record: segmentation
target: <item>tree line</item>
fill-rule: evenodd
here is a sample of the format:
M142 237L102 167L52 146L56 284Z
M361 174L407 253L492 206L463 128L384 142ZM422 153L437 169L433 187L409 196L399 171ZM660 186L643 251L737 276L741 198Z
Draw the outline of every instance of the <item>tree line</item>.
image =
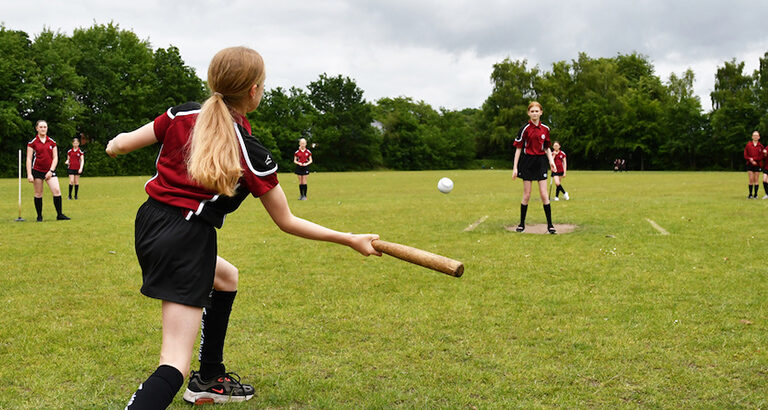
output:
M717 71L711 111L705 113L693 89L695 76L692 70L661 80L648 57L635 53L594 59L581 52L575 60L555 62L547 72L538 66L529 67L527 61L506 59L494 65L490 80L494 88L481 107L459 110L435 109L425 102L403 96L367 101L361 88L349 77L324 73L304 88L274 88L267 91L258 110L249 114L255 136L271 149L283 170L292 169L292 158L299 138L306 138L317 161L313 169L331 171L360 170L383 168L402 170L469 168L485 166L510 166L514 153L512 143L521 125L527 120L526 107L531 100L539 100L544 107L543 121L552 127L552 137L560 141L568 155L570 167L580 169L609 169L614 158L626 158L631 169L742 169L741 153L753 129L764 131L768 125L768 52L760 61L759 69L745 74L744 62L726 61ZM25 32L0 28L0 130L0 176L16 176L16 154L34 135L34 121L45 118L62 154L74 136L80 137L87 155L87 175L136 175L153 173L158 147L138 151L114 161L102 153L105 143L116 134L146 124L169 107L187 101L203 101L209 93L204 81L184 62L177 47L153 49L149 41L112 23L74 30L71 36L45 29L32 40Z

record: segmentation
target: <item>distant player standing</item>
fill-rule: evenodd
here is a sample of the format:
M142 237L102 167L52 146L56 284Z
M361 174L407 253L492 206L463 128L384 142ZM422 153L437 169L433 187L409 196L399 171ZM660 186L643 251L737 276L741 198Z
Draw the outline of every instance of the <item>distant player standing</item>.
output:
M556 189L554 200L559 202L559 194L562 190L565 200L569 200L569 195L562 186L562 181L565 177L567 172L567 167L566 154L560 149L561 147L558 141L554 141L552 146L553 150L552 154L556 169L552 174L554 182L557 188Z
M300 194L299 200L307 200L307 180L309 172L309 165L313 162L312 155L309 149L306 148L307 141L303 137L299 141L299 149L294 154L294 162L296 165L295 174L297 174L298 178Z
M46 121L42 120L38 120L35 127L38 134L27 145L26 167L27 171L27 178L29 182L34 184L34 202L37 214L37 222L43 221L42 212L43 181L47 183L52 194L54 204L57 214L57 220L67 220L71 219L62 213L62 202L59 182L55 170L58 163L58 155L56 142L47 136L48 126Z
M748 199L757 199L759 190L758 182L764 155L764 146L759 142L760 136L759 131L754 131L752 134L752 141L748 142L744 150L744 157L746 161L746 166L748 175L749 187L749 194Z
M521 203L520 222L515 231L523 232L525 228L525 222L533 181L538 181L539 191L548 225L548 231L551 235L556 233L551 216L551 206L547 191L547 181L548 169L556 171L550 147L550 128L539 121L543 111L541 104L535 101L528 104L528 115L530 119L520 130L514 142L515 150L512 180L519 176L523 180L524 186L523 197Z
M73 199L72 195L73 187L75 192L74 199L78 200L79 184L80 175L82 174L85 160L84 157L84 153L79 147L80 143L79 138L75 137L72 142L73 147L67 151L67 159L65 163L68 165L67 172L69 179L69 189L68 198L69 200Z
M346 245L364 255L381 255L370 244L378 235L341 233L294 216L277 179L277 167L270 154L251 133L251 127L245 115L257 108L263 95L265 74L263 60L256 51L243 47L233 47L218 51L208 67L208 84L213 94L203 104L189 103L171 108L153 121L131 132L119 134L107 144L106 153L114 157L160 142L162 146L157 162L157 173L144 185L149 197L136 214L135 246L143 277L141 292L147 296L162 300L162 337L159 366L139 387L127 404L126 409L162 409L169 405L182 385L190 366L193 346L202 322L200 350L200 372L192 372L183 399L192 403L239 401L249 400L255 393L253 386L242 384L234 373L227 372L223 360L223 351L230 314L236 294L239 274L237 268L217 255L217 228L221 227L227 214L236 210L249 195L258 197L272 220L283 231L300 237Z

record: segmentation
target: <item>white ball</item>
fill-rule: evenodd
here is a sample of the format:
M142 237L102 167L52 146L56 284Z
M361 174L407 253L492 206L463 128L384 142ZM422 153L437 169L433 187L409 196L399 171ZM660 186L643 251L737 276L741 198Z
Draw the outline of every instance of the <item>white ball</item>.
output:
M443 193L446 194L452 191L454 184L452 180L450 178L444 177L439 180L437 186L438 190Z

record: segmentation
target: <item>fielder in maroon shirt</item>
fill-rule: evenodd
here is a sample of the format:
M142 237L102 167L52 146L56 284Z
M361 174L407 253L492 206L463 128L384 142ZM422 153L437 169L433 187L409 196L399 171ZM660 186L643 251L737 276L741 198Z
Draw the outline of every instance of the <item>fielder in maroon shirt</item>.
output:
M748 199L757 199L759 188L758 182L760 174L762 170L761 166L763 161L765 147L759 142L760 136L759 131L754 131L751 136L752 141L748 142L744 151L744 157L746 161L746 165L749 183L749 194Z
M273 221L282 231L308 239L327 241L347 245L364 255L381 255L370 244L378 235L341 233L294 216L276 176L277 166L268 150L253 136L245 114L257 108L263 95L265 75L263 60L257 52L245 47L232 47L219 51L211 61L208 72L208 84L213 94L203 104L189 103L174 107L139 129L118 135L108 143L106 151L112 158L157 143L161 144L157 162L157 174L147 182L145 189L149 197L137 213L135 227L135 247L143 277L142 294L162 300L162 340L159 367L138 388L127 404L126 409L165 408L171 403L189 371L193 347L202 322L201 340L199 353L200 371L192 371L183 399L193 403L249 400L254 394L253 386L241 383L237 374L227 372L223 362L223 347L239 277L237 268L217 255L216 228L221 226L227 213L235 211L250 194L258 198Z
M43 120L38 120L35 127L37 132L36 136L27 145L26 168L28 181L34 185L34 202L37 214L37 222L43 221L42 211L43 207L42 197L43 195L43 182L45 181L48 185L53 197L53 201L57 214L57 220L67 220L71 219L62 213L62 205L60 188L58 179L55 170L58 163L58 155L56 142L47 135L48 127L47 122Z
M298 177L300 194L299 200L307 200L307 180L309 173L309 165L313 162L312 153L306 147L307 141L303 137L299 141L299 149L294 154L294 162L296 165L295 173Z
M556 191L554 199L552 200L559 201L559 194L562 190L565 200L569 200L569 195L562 185L562 181L565 177L567 172L567 167L566 154L561 149L560 142L556 141L552 144L553 150L552 154L556 170L551 174L556 187Z
M79 138L75 137L72 142L73 147L67 151L67 158L66 162L67 166L67 172L69 179L69 191L68 198L69 200L73 199L72 196L73 186L75 192L74 199L77 200L79 191L79 182L81 174L82 174L85 160L83 151L79 148L80 144Z
M520 222L515 231L524 232L528 204L531 194L532 182L537 181L541 198L547 221L549 233L555 235L556 231L552 223L551 208L547 190L547 178L549 169L556 171L550 147L550 128L539 121L544 109L539 102L533 101L528 106L528 115L530 119L520 130L514 144L516 149L513 168L513 180L519 176L523 180L524 191L521 203Z

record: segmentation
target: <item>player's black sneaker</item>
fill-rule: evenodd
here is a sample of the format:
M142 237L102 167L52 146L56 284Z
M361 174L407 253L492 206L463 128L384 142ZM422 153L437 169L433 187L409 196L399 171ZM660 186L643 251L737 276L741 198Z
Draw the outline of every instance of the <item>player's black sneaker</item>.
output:
M526 227L522 224L520 224L515 228L516 232L523 232L525 228Z
M200 373L193 370L187 388L183 395L183 399L188 402L195 404L237 402L247 401L253 397L255 391L252 385L240 383L240 377L235 373L229 372L216 377L208 381L203 381L200 377Z
M36 220L37 222L41 222L43 221L43 217L42 216L38 216Z
M59 220L70 220L70 218L63 214L59 214L56 219Z
M555 230L554 226L550 225L547 229L549 234L556 234L556 228Z

